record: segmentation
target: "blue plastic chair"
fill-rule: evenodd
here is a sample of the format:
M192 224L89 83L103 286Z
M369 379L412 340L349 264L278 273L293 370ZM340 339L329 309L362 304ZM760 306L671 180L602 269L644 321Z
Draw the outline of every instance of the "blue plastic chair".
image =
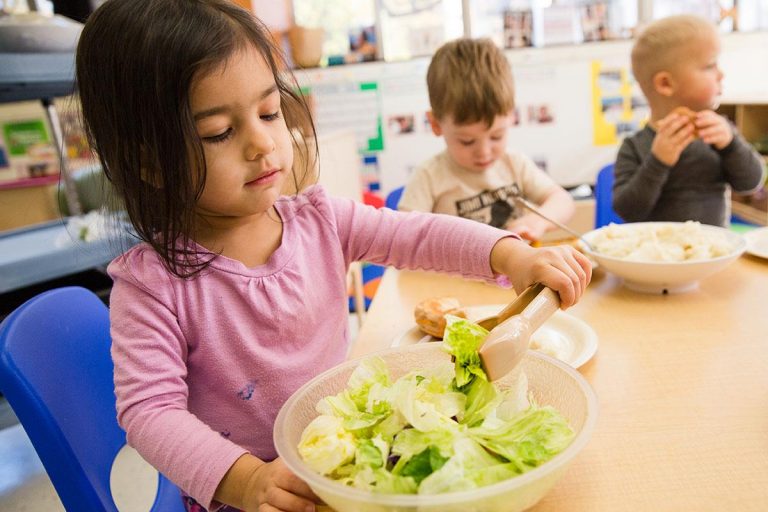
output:
M117 511L110 489L110 471L116 455L126 442L125 433L117 424L113 380L113 365L110 354L109 316L107 307L91 292L81 287L68 287L47 291L22 304L0 324L0 388L29 436L65 508L70 511ZM150 511L179 512L184 510L179 489L160 474L157 496Z
M614 177L614 164L608 164L599 171L596 181L594 193L596 206L595 209L595 229L611 223L621 224L625 221L613 210L612 203L612 192Z
M396 188L390 192L387 196L385 200L385 206L393 210L397 210L398 206L404 190L404 186Z

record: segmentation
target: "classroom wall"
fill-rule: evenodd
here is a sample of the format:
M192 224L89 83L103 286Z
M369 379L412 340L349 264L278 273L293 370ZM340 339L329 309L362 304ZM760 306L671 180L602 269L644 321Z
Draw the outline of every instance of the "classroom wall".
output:
M614 70L627 72L631 42L621 41L552 48L516 50L507 53L513 68L522 122L510 130L509 146L523 151L541 163L560 184L567 186L593 182L597 171L616 156L618 139L611 143L610 125L599 111L600 94L596 94L601 69L609 78ZM403 184L415 165L443 149L442 139L434 136L424 122L424 114L429 107L425 79L429 59L422 58L406 62L374 63L296 71L299 83L315 96L317 125L321 135L349 129L356 133L364 183L377 183L382 195ZM729 34L723 38L722 67L725 73L723 103L768 103L768 68L764 51L768 46L768 33ZM20 226L58 217L52 187L48 186L0 191L0 230ZM38 102L0 105L0 120L42 118L45 114ZM528 120L527 109L547 105L554 119L550 122L541 123ZM399 118L413 116L412 130L402 133ZM643 114L643 107L639 106L630 112L636 118ZM622 93L629 97L638 93L630 88ZM332 174L334 169L323 169L324 173Z
M510 148L521 150L538 162L563 186L593 183L600 168L615 158L622 130L631 131L640 126L647 115L647 108L629 70L630 41L616 41L571 46L507 51L516 83L516 100L520 115L520 124L511 129L508 142ZM421 58L406 62L372 63L296 71L300 85L311 94L316 105L315 119L320 132L351 128L357 133L365 183L377 181L383 195L404 183L415 165L443 149L442 140L434 136L424 121L424 114L429 107L425 79L429 58ZM768 103L768 68L765 64L765 50L768 46L768 33L725 34L720 64L725 72L723 102ZM544 106L552 119L542 123L536 117Z

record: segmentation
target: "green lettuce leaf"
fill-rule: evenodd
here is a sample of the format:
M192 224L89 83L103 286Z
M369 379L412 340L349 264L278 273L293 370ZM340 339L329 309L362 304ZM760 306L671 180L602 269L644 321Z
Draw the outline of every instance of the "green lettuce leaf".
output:
M461 389L475 378L488 379L482 367L478 350L486 338L488 331L476 324L465 319L450 315L446 315L446 328L442 346L454 357L456 386Z

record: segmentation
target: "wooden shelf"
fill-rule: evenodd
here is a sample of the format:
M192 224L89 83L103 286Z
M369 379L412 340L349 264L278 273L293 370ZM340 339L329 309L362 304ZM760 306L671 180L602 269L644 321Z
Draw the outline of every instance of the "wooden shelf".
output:
M768 138L768 103L724 103L717 111L731 120L745 139L752 144ZM768 192L765 185L760 191L748 196L733 194L731 199L732 213L746 221L760 225L768 225ZM768 155L763 154L763 159L768 165Z
M731 203L732 209L732 213L749 222L761 225L768 225L768 190L765 186L754 194L748 195L732 195Z

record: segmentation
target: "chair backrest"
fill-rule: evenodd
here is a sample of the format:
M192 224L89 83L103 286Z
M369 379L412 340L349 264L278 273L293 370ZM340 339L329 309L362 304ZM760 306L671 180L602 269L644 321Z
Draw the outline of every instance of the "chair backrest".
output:
M391 191L386 197L385 206L393 210L397 210L399 202L402 196L404 189L404 185Z
M596 180L595 189L595 229L610 223L622 223L625 221L613 210L612 203L612 192L614 177L614 164L611 163L602 168L599 172Z
M27 301L7 317L0 326L0 387L31 440L66 510L116 511L110 488L110 472L116 455L125 443L125 433L118 425L116 416L108 309L95 294L83 288L69 287L47 291ZM161 475L156 500L151 510L183 510L179 490Z

